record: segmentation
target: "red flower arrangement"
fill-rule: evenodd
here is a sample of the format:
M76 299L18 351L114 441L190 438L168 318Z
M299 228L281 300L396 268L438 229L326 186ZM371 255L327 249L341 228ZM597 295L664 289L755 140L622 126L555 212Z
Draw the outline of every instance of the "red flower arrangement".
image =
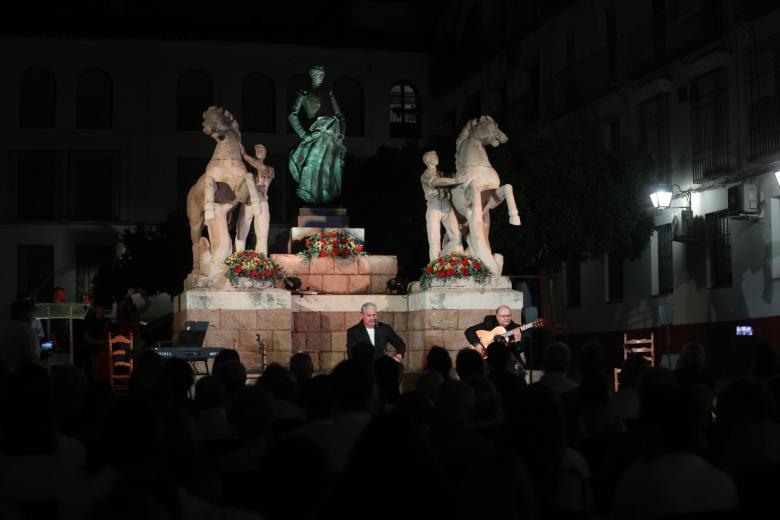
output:
M336 257L345 258L353 256L366 255L363 243L347 232L334 230L310 235L304 238L304 249L297 254L302 257L305 263L313 258Z
M430 262L422 269L422 275L420 280L421 288L425 290L430 288L433 280L445 280L470 278L479 283L484 284L492 277L490 272L482 263L479 259L460 253L451 253Z
M285 276L284 270L269 257L261 253L253 251L242 251L240 252L235 252L226 258L225 263L228 267L226 274L232 285L238 285L238 278L246 278L257 281L281 279Z

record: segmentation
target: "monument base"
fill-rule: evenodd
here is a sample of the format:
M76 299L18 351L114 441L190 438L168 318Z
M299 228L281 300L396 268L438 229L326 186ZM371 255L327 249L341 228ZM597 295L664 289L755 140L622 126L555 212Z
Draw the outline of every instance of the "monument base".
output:
M276 362L287 365L291 354L291 296L288 291L280 289L238 289L226 290L204 289L189 289L174 298L173 331L180 331L185 321L208 321L209 325L203 347L214 347L231 348L238 351L242 361L248 370L258 369L261 363L259 346L257 340L258 333L266 348L266 363Z
M270 257L284 269L288 276L298 277L301 281L301 288L328 294L381 294L385 293L388 281L397 275L397 258L393 256L374 255L356 256L345 258L314 258L306 263L302 257L292 254L274 254Z
M465 329L482 321L486 315L493 315L498 305L507 305L512 309L513 319L519 323L523 300L522 293L507 286L508 279L496 279L496 287L484 286L477 288L435 287L425 291L414 291L406 295L383 294L386 282L381 283L381 290L339 294L294 295L283 289L190 289L174 298L174 331L180 330L185 321L208 321L209 325L204 346L235 348L250 371L260 365L259 350L255 336L260 335L267 348L266 363L275 362L287 365L293 352L306 352L311 354L316 372L328 372L346 357L346 330L361 321L360 307L369 301L378 307L380 321L389 324L406 343L407 347L404 363L409 371L423 371L427 353L434 344L446 348L454 359L459 350L469 346L463 334ZM274 255L279 263L287 262L285 269L308 270L308 274L288 273L306 280L321 280L324 287L337 277L361 279L361 288L369 288L372 277L395 276L395 257L359 257L351 259L317 259L305 265L296 255ZM336 274L345 269L357 269L357 274ZM378 270L387 270L385 275L376 274ZM341 280L349 289L351 281Z
M497 307L507 304L511 309L514 322L521 323L521 312L523 304L523 292L511 290L511 281L506 277L496 277L490 285L468 288L451 286L433 287L425 291L419 290L419 282L412 283L408 297L408 322L407 343L409 347L407 364L411 370L423 370L427 353L432 346L439 346L448 350L454 362L458 351L469 346L464 334L465 329L483 321L486 315L494 315Z

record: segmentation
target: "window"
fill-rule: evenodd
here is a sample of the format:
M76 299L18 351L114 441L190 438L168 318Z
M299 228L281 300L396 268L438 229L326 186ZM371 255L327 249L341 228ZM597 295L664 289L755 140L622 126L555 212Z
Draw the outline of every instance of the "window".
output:
M56 80L54 74L46 67L34 67L27 70L23 75L20 82L19 105L19 124L21 128L54 128L56 119Z
M581 306L581 266L579 261L573 260L565 264L566 297L567 308L575 308Z
M191 70L181 75L178 81L177 114L177 130L201 130L203 121L202 114L208 107L212 105L212 87L210 79L203 71L197 70Z
M17 297L32 297L39 300L44 300L53 294L54 280L54 247L50 245L17 245Z
M604 136L603 146L607 150L619 150L621 141L620 132L620 122L618 118L616 118L606 122L603 126Z
M498 110L502 115L504 119L508 119L509 91L509 84L507 78L501 78L495 82L495 91L497 94L497 102Z
M639 144L645 152L649 154L655 161L655 182L671 183L670 127L668 94L660 94L638 105L638 136Z
M478 91L469 95L465 101L461 113L461 128L468 121L481 116L482 110L481 93Z
M780 278L780 197L773 197L769 199L770 219L770 248L771 258L770 262L771 266L771 274L773 279Z
M287 102L287 110L290 111L301 90L308 91L311 87L311 78L307 75L299 74L294 76L288 81L286 90ZM287 126L287 133L295 133L288 121ZM304 111L300 111L299 117L303 120L306 115ZM309 125L303 124L304 128L305 128Z
M45 221L79 220L84 221L111 221L117 218L116 204L118 184L118 153L114 151L100 151L94 152L82 151L74 152L38 150L11 153L12 178L10 207L13 218L20 220Z
M108 129L112 128L113 104L113 89L112 80L108 73L101 69L94 68L83 71L78 79L77 94L77 128L84 129Z
M389 116L390 118L390 136L393 138L418 138L421 134L420 116L416 92L410 84L404 82L400 82L393 85L390 90Z
M751 159L769 153L780 150L780 88L778 72L780 65L780 49L755 46L747 51L746 68L746 87L748 138L749 155Z
M73 203L71 211L68 212L71 219L85 221L110 221L118 219L115 209L115 188L118 188L116 178L116 170L115 166L118 162L114 154L110 152L76 152L71 155L70 168L70 185Z
M62 167L63 161L61 152L45 150L15 152L11 154L12 183L10 206L13 217L19 220L45 221L58 219L62 211Z
M657 239L658 294L667 294L673 292L673 264L672 243L673 235L672 224L670 223L656 227Z
M540 65L539 56L537 55L531 62L528 68L528 77L530 96L530 105L528 115L531 120L539 119L541 107L540 100Z
M723 210L712 213L705 214L705 221L707 241L707 249L709 260L709 278L711 287L724 287L731 286L732 280L730 235L729 227L728 210Z
M114 245L106 244L101 244L97 245L76 245L76 286L77 296L85 292L93 295L92 282L94 277L102 265L111 263L115 256L115 250Z
M275 120L276 116L275 105L275 88L272 80L263 73L254 73L247 76L244 80L242 88L241 129L246 132L273 133L275 129Z
M654 57L656 61L663 60L666 54L666 18L667 14L666 9L666 0L653 0L652 5L652 12Z
M611 253L606 256L607 264L607 297L608 301L617 301L624 299L624 283L623 256L619 253Z
M576 102L579 90L579 85L577 80L575 34L569 33L566 37L566 97L568 105L571 106Z
M359 82L353 78L343 77L334 82L333 89L334 96L345 118L346 131L346 135L353 136L364 136L364 109L363 90Z
M618 59L617 49L616 8L614 5L610 5L604 12L608 62L608 79L613 82L618 80L618 71L617 67Z
M675 21L679 21L701 10L702 5L702 0L674 0L673 7Z
M708 177L722 173L728 169L728 88L725 66L694 79L691 83L690 97L691 107L692 156L693 178L694 182L699 182Z
M442 130L446 133L453 133L453 134L457 132L457 114L454 108L447 111L442 118Z

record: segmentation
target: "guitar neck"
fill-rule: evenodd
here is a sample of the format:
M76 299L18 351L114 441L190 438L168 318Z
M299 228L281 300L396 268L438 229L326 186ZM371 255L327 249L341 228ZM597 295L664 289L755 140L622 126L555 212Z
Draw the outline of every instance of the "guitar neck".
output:
M507 337L512 334L516 331L518 331L518 330L522 332L531 328L535 326L534 322L530 323L528 323L520 326L514 329L509 330L506 332L502 334L502 336Z

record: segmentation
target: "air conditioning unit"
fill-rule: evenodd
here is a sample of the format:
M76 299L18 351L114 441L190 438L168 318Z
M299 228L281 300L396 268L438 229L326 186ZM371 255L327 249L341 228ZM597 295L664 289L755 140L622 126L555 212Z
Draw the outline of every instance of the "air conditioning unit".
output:
M742 183L728 188L728 206L729 214L733 215L756 214L759 212L758 196L758 190L756 184L746 183Z
M673 241L689 243L698 241L698 226L692 210L688 209L681 210L680 216L675 216L672 221Z

